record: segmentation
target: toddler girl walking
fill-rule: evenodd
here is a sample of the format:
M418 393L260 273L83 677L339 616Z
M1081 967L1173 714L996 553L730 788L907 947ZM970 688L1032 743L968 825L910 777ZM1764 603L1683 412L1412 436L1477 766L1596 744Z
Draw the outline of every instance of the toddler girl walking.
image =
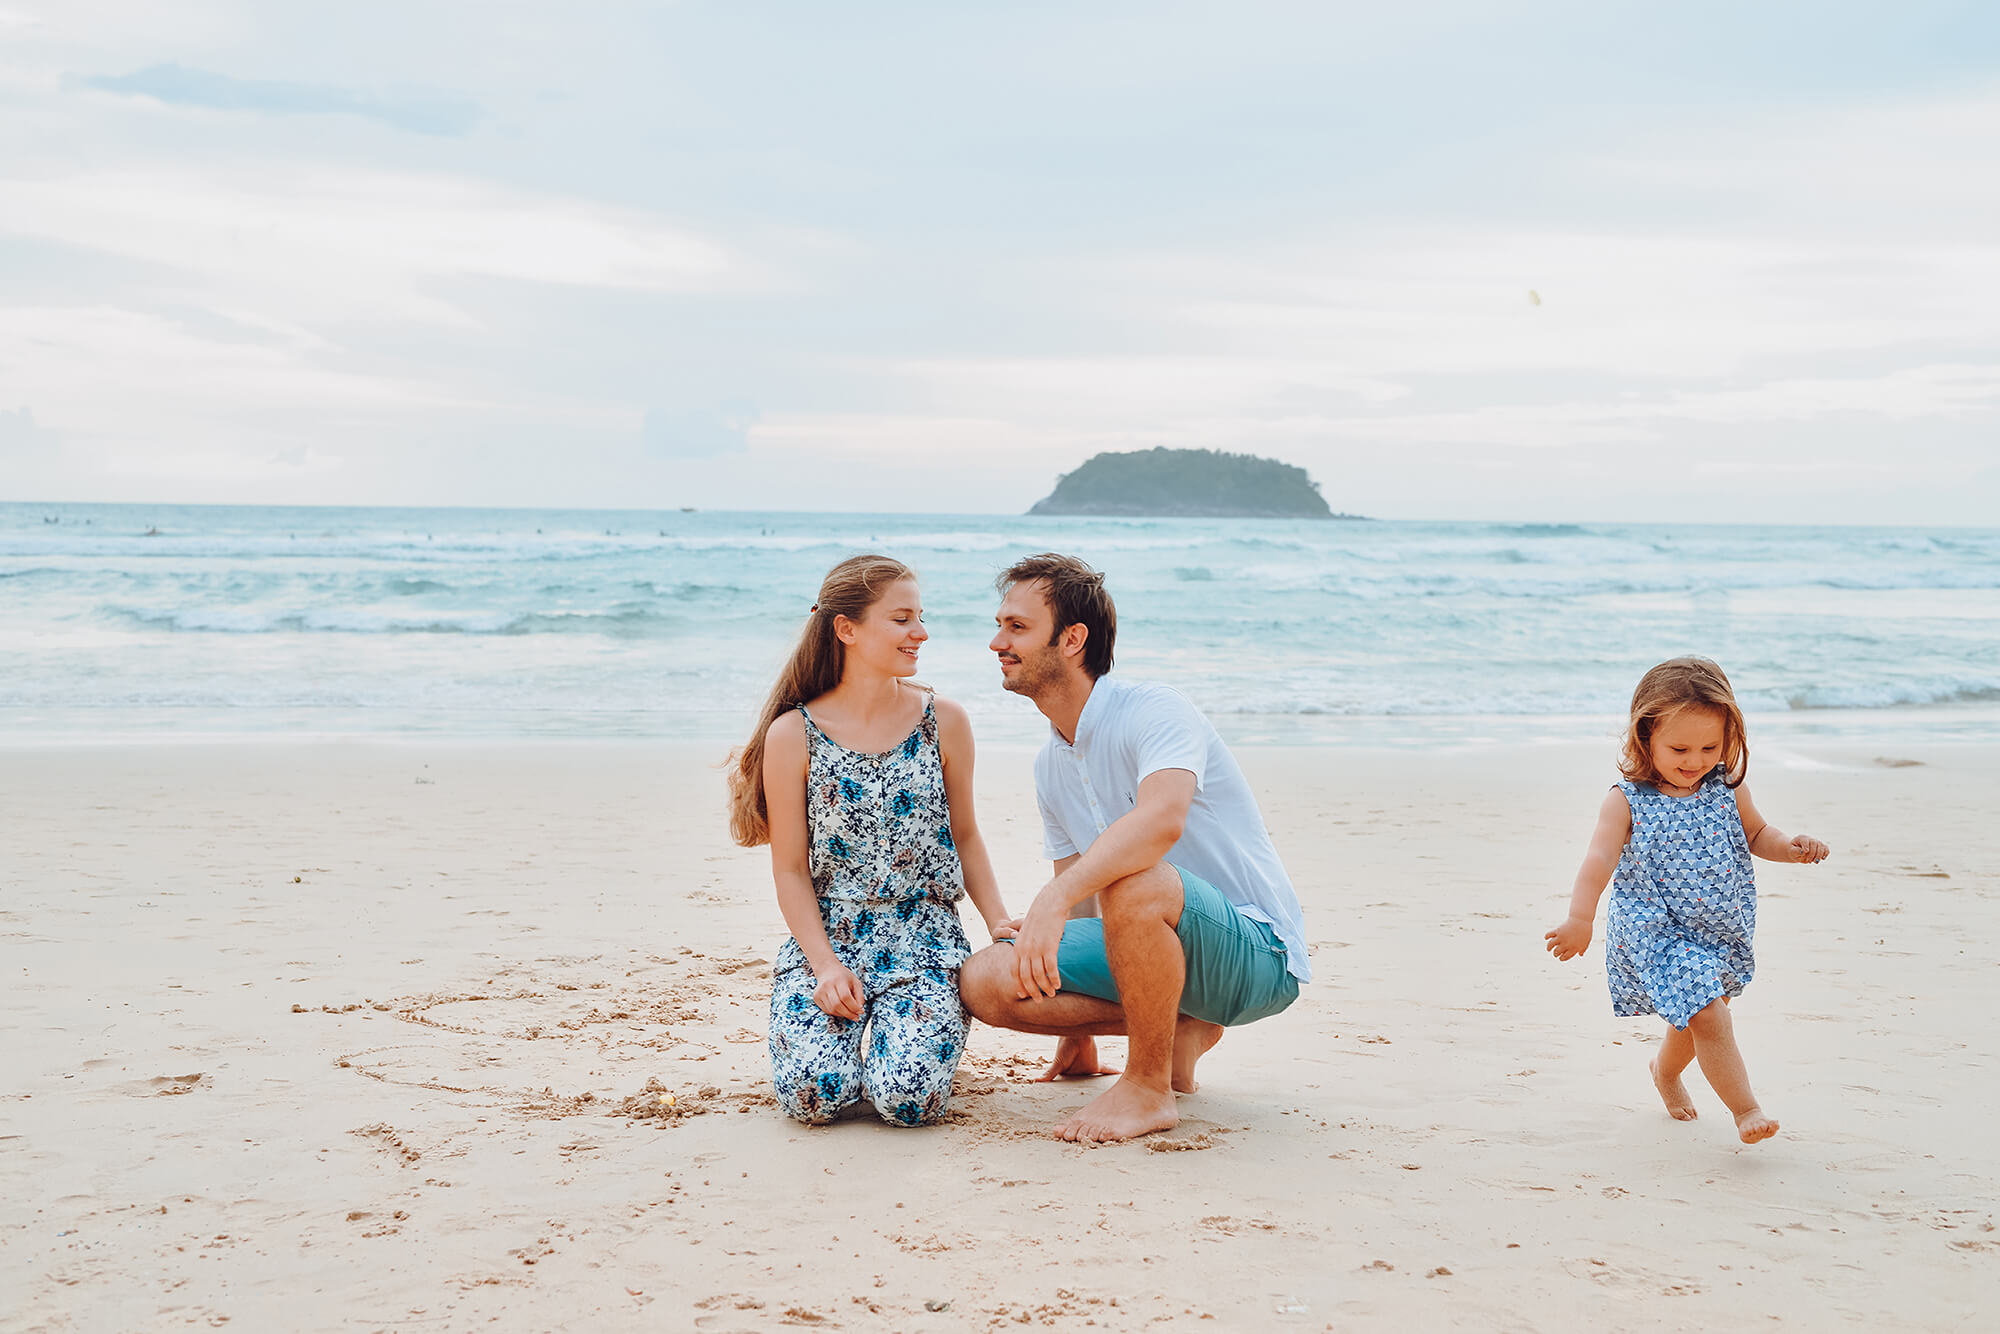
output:
M1606 927L1606 962L1615 1015L1657 1014L1670 1025L1650 1069L1669 1114L1681 1121L1697 1117L1681 1076L1693 1060L1732 1114L1742 1142L1755 1143L1776 1134L1780 1126L1755 1101L1727 1005L1752 979L1756 901L1751 858L1816 864L1828 855L1827 845L1806 835L1789 836L1761 816L1743 782L1749 761L1743 716L1722 668L1705 658L1685 657L1663 662L1646 673L1635 691L1620 765L1622 780L1607 795L1573 888L1569 916L1545 935L1548 950L1563 961L1587 950L1599 899L1609 881L1612 892Z

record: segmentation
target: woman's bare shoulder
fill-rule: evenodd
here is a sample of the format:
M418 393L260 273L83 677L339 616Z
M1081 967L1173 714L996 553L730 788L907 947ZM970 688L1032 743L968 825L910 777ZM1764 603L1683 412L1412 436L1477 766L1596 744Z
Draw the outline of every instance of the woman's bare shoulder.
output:
M806 737L804 718L800 711L794 707L773 720L766 730L765 741L767 747L778 746L802 748Z

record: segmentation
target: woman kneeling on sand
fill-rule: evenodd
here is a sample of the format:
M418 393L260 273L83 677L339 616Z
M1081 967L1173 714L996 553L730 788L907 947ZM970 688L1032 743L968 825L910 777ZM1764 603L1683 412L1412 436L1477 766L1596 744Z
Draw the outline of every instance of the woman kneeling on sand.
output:
M926 638L917 579L907 566L881 555L844 560L827 574L804 632L766 702L752 741L734 756L730 777L732 834L742 846L770 845L777 900L790 933L774 963L769 1042L776 1094L788 1115L822 1124L865 1095L884 1119L898 1125L927 1125L943 1117L967 1032L957 975L970 950L955 904L968 893L996 940L1013 934L972 809L973 737L965 711L912 680Z

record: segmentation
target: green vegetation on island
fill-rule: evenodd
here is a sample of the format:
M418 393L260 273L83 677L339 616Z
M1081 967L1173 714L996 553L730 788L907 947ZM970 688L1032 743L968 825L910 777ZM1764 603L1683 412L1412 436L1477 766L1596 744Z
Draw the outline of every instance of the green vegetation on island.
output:
M1304 468L1267 459L1206 449L1155 448L1141 451L1098 454L1058 480L1054 490L1027 512L1032 515L1161 517L1355 518L1360 516L1333 513Z

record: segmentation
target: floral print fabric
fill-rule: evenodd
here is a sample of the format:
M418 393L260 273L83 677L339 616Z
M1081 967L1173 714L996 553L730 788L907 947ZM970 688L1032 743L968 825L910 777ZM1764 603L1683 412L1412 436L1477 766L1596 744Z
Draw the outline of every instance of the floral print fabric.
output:
M884 1119L903 1125L927 1124L942 1118L965 1039L966 1018L957 993L957 971L971 951L955 906L964 893L962 868L953 842L933 700L928 698L920 723L902 744L878 755L852 751L829 739L801 706L808 736L807 813L810 870L821 916L835 955L861 979L867 1015L859 1022L828 1016L811 1000L817 981L796 940L786 939L775 962L769 1039L774 1084L781 1106L797 1120L823 1123L866 1094Z
M1622 1016L1656 1014L1683 1030L1691 1017L1716 999L1739 995L1752 978L1756 903L1752 862L1734 794L1719 767L1688 798L1671 797L1649 784L1624 781L1619 784L1632 811L1632 830L1614 877L1606 933L1607 976L1615 1013Z

